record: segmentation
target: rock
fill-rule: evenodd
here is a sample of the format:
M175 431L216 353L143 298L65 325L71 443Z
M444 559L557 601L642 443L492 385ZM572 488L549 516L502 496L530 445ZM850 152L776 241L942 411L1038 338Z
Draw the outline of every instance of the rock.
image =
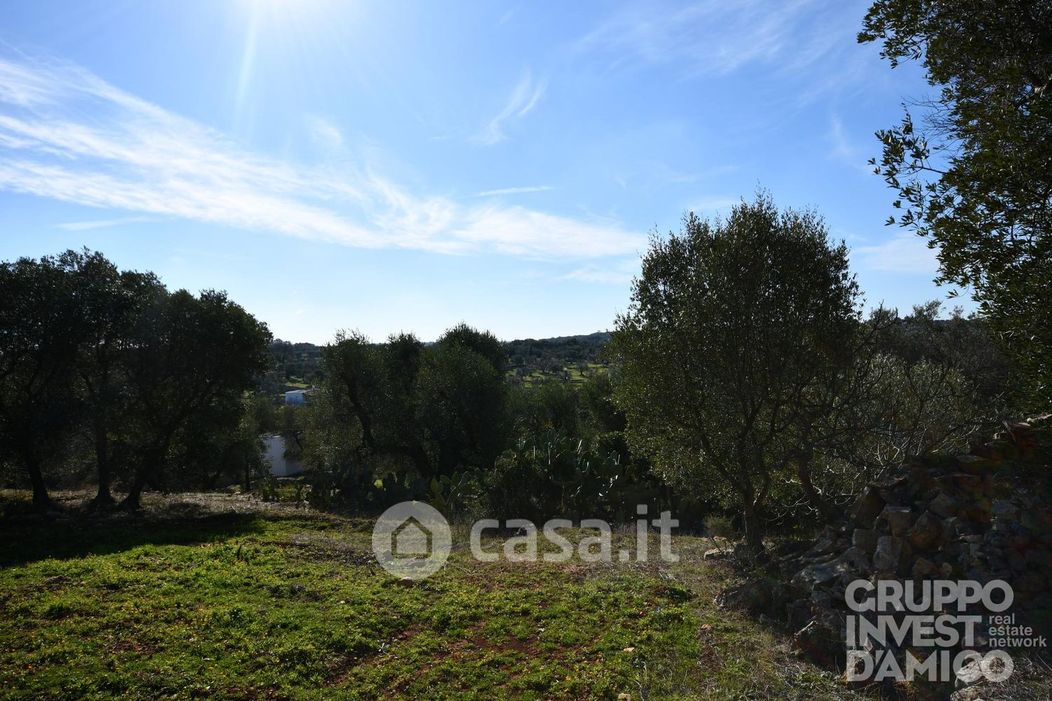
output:
M1041 514L1036 513L1030 509L1021 514L1020 519L1020 525L1033 532L1044 533L1052 540L1052 530L1046 530L1043 526L1043 521L1047 521L1047 518L1043 518Z
M841 627L832 625L826 621L815 618L793 636L793 647L814 662L828 666L832 666L836 660L844 654L844 645L841 639Z
M881 515L887 522L892 535L896 537L901 537L906 533L913 521L913 516L910 507L906 506L897 506L887 505L883 510Z
M1003 684L999 684L984 682L962 688L952 693L949 697L950 701L1010 701L1014 698L1011 691L1005 689Z
M912 578L916 580L929 579L939 571L935 564L922 557L915 561L911 571Z
M898 468L889 479L867 485L843 522L823 532L815 546L804 555L791 555L777 563L783 572L795 572L791 587L786 581L761 595L738 593L738 600L754 608L779 599L785 602L777 611L796 633L792 643L810 658L843 667L843 628L837 625L835 615L844 623L844 589L854 579L979 580L1003 579L1013 585L1020 612L1040 613L1039 620L1052 620L1052 504L1042 482L1052 468L1052 425L1042 424L1040 429L1014 424L999 439L974 446L970 455L916 457ZM1042 459L1023 466L1012 465L1012 461L1026 453ZM893 651L901 665L904 648ZM970 692L954 698L972 698Z
M1019 509L1013 502L1002 499L993 500L992 507L992 515L997 519L1002 520L1013 521L1017 519L1019 515Z
M810 603L806 600L798 600L790 603L787 608L787 619L790 630L798 630L805 626L812 618L812 609Z
M986 458L970 454L965 454L956 456L956 460L963 472L974 474L979 474L985 470L996 466L992 461Z
M925 511L917 520L909 530L908 535L911 545L919 550L929 550L943 538L944 524L931 511Z
M838 559L827 562L817 563L808 566L801 570L793 577L792 581L793 585L808 589L824 583L829 582L841 575L844 571L844 564Z
M742 610L752 614L766 613L770 611L775 600L774 588L771 580L763 579L761 580L751 580L729 588L719 593L713 602L720 608Z
M968 502L965 506L959 508L958 513L961 517L979 524L988 524L992 516L992 502L985 497L975 497Z
M876 548L873 557L873 567L877 572L886 573L894 572L897 568L902 552L902 539L892 536L881 536L878 540Z
M852 519L857 526L864 528L870 528L885 506L885 500L881 497L879 488L873 485L869 485L866 489L856 503L852 511Z
M721 559L727 557L727 551L720 548L713 548L705 551L703 555L703 560Z
M837 539L838 534L831 528L827 527L821 534L812 548L812 552L819 555L824 555L832 553L837 550Z
M908 493L908 479L905 475L882 483L878 485L880 497L887 503L898 505L902 505L909 502Z
M844 551L844 552L837 561L840 566L840 575L848 575L848 581L856 579L861 575L869 574L871 566L870 559L867 553L861 549L853 546Z
M928 509L935 514L944 518L949 518L957 515L958 509L958 504L955 499L944 493L941 493L929 504Z
M873 529L857 528L853 530L852 539L852 543L853 547L857 548L868 556L872 554L876 547L877 539L877 534Z
M965 473L953 473L947 476L947 482L960 491L971 493L977 493L982 491L983 485L983 479L978 475Z
M911 492L915 500L920 498L924 495L930 493L934 485L934 480L928 467L921 463L915 463L908 465L908 472Z

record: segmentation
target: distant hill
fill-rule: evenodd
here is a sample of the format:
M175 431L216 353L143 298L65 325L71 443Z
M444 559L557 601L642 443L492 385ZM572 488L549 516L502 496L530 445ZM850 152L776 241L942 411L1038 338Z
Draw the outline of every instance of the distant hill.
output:
M606 331L588 334L537 339L524 339L505 342L510 370L522 377L535 374L548 375L581 366L601 363L600 352L612 336ZM309 343L294 343L277 339L270 345L275 368L263 382L267 392L275 392L287 389L318 384L323 379L324 373L321 364L322 346Z
M512 370L528 373L533 371L552 372L583 364L593 364L601 362L600 353L611 337L610 332L597 332L591 334L538 339L525 339L506 342L505 346L509 360L509 365Z

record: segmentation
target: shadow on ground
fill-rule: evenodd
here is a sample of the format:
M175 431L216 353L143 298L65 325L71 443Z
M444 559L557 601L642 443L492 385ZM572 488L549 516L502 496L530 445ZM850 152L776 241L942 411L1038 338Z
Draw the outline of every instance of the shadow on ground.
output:
M258 532L261 528L257 514L249 512L215 512L196 504L175 502L133 513L120 512L93 513L79 504L63 504L59 509L43 514L34 513L23 501L10 499L0 494L0 567L14 566L50 558L67 559L116 553L147 544L162 545L188 545L226 539Z

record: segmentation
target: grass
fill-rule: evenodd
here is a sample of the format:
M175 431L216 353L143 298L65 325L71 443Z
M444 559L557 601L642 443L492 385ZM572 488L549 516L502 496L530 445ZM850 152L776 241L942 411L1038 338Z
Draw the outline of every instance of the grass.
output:
M45 520L29 516L9 495L0 512L0 698L21 699L322 699L680 699L853 698L836 677L795 658L781 640L755 621L713 608L712 598L734 575L720 565L700 561L708 540L682 537L675 544L683 559L677 564L476 563L458 543L446 568L420 583L397 581L377 566L369 549L372 523L236 497L190 496L150 502L144 515L95 518L77 514Z
M549 370L535 369L526 374L520 375L513 369L508 371L509 376L525 385L530 386L548 381L566 381L575 386L579 386L585 383L588 378L596 374L607 372L608 368L604 363L591 363L574 364L555 371Z

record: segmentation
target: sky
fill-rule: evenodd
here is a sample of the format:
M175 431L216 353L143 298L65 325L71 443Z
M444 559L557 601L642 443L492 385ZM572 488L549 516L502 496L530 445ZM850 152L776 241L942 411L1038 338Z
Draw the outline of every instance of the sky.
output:
M0 26L0 260L86 248L101 251L122 268L155 271L171 289L222 289L285 340L325 343L340 329L356 329L377 340L404 330L430 341L461 320L507 339L578 334L608 329L629 304L631 284L650 235L678 229L685 211L716 218L765 187L780 207L812 208L824 215L832 237L846 241L867 304L901 308L948 295L932 283L937 259L922 239L885 224L894 195L866 163L880 152L874 131L897 123L904 102L932 94L914 65L891 70L874 46L854 41L868 3L843 0L546 3L329 0L36 0L4 4Z

